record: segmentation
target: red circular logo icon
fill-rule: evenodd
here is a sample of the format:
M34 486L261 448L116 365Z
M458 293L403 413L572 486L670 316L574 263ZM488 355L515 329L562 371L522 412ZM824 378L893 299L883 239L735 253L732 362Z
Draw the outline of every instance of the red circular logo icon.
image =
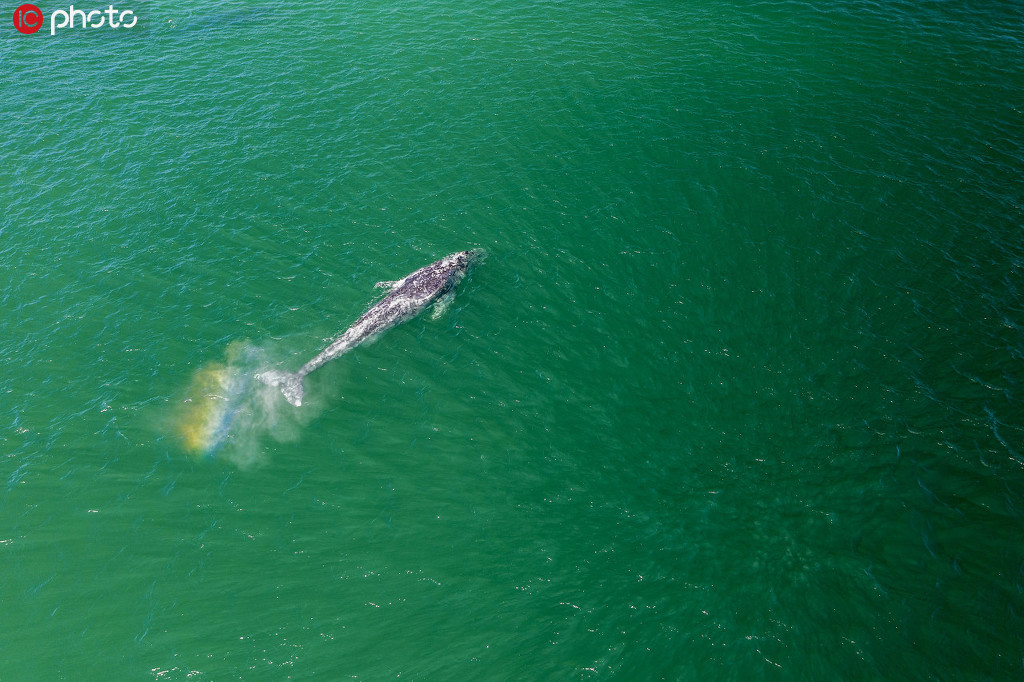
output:
M18 31L24 34L32 34L39 30L43 24L43 15L40 9L34 5L30 4L23 4L16 9L13 16L13 22Z

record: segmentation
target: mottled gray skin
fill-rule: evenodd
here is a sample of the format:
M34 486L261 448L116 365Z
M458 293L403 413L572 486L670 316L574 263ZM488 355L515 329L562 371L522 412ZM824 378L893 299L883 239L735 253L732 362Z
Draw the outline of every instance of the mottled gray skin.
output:
M420 314L427 306L437 301L438 312L442 312L455 287L467 273L471 265L481 259L485 252L479 249L455 253L420 269L395 282L378 282L377 287L385 286L391 289L385 297L366 312L348 329L325 349L294 373L271 369L255 376L270 386L280 386L285 397L293 406L301 406L304 390L302 380L308 374L359 345L373 339L389 329Z

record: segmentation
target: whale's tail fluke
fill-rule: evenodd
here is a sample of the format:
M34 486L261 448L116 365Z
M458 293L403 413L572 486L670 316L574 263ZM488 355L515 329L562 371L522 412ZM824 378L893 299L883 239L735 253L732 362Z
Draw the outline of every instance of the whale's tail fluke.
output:
M269 370L256 375L257 379L270 386L280 387L282 392L289 403L296 407L301 406L302 400L304 394L303 379L303 375L279 370Z

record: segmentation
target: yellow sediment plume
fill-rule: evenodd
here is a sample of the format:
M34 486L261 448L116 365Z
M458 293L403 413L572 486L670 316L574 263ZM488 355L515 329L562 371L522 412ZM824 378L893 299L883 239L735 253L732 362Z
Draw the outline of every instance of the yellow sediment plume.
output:
M310 410L294 417L292 408L280 399L280 393L255 381L256 372L267 365L263 352L243 339L226 345L223 361L208 363L196 369L173 415L173 432L184 450L195 458L215 456L243 468L258 464L262 459L261 439L267 435L280 442L297 438L300 416L307 420L315 413ZM278 411L281 405L289 407L284 419Z
M178 431L186 449L192 454L197 455L203 454L216 444L215 439L228 406L228 401L224 391L229 386L230 373L228 367L218 362L198 370L192 378L180 419Z

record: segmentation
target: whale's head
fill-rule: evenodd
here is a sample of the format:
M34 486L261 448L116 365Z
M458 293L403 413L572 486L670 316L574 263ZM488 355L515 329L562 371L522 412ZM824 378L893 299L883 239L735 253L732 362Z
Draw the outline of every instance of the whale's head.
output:
M471 267L483 261L487 254L485 250L481 248L478 248L456 253L459 268L467 270Z

